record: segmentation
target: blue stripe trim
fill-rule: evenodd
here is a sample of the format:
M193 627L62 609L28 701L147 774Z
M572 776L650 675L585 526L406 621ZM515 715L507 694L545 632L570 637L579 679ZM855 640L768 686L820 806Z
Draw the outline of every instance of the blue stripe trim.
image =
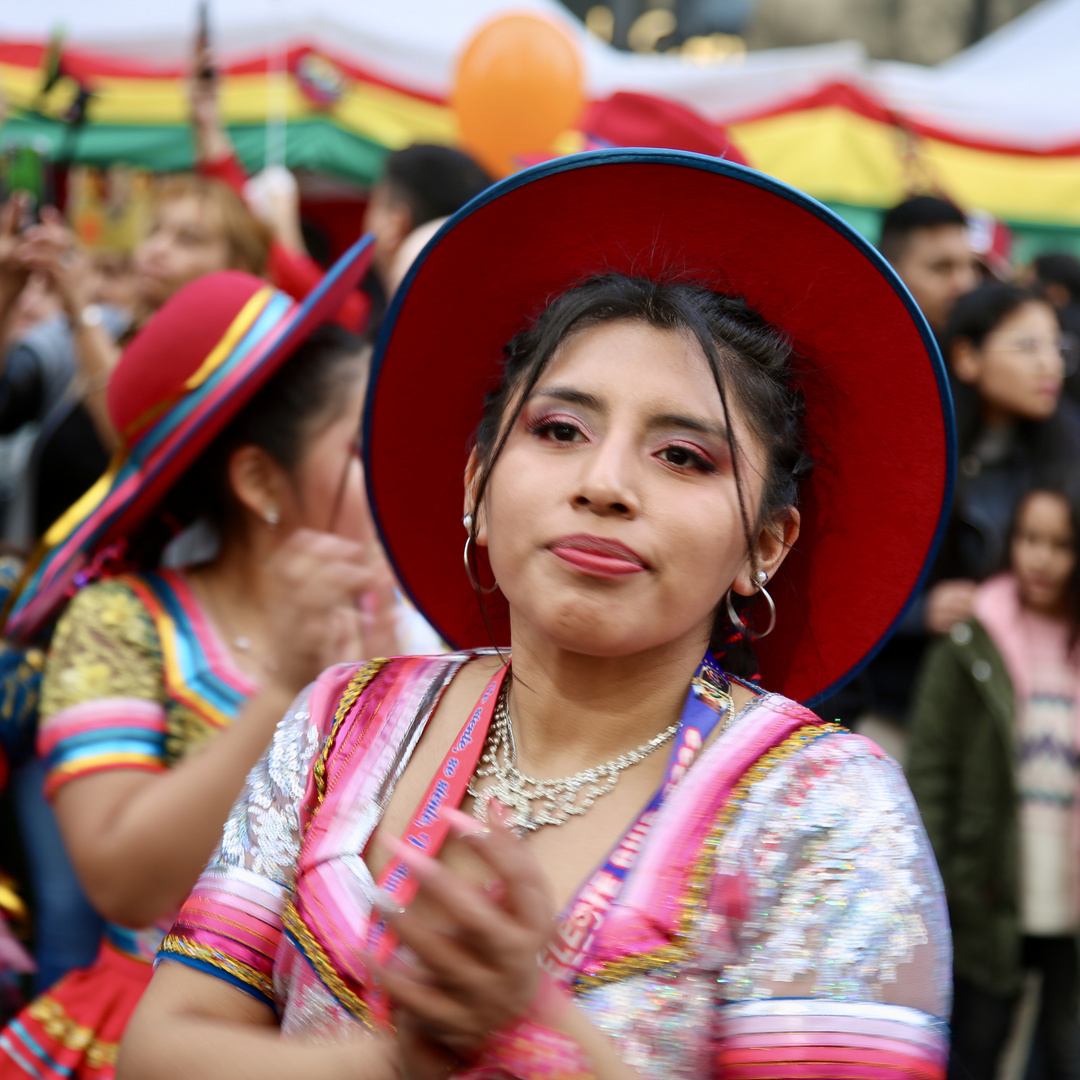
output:
M74 1075L74 1070L55 1061L48 1053L29 1033L21 1022L16 1018L9 1022L9 1028L16 1033L23 1043L25 1047L33 1053L42 1066L62 1076L70 1077ZM39 1078L43 1076L38 1067L32 1063L25 1062L12 1046L6 1041L6 1037L0 1035L0 1044L34 1076Z
M180 669L186 686L217 710L233 718L239 714L247 700L246 695L215 672L202 641L197 633L189 613L185 608L179 596L166 579L157 574L147 573L140 578L152 592L174 624L175 631L174 644Z
M640 163L684 166L733 178L769 192L795 204L821 220L855 247L888 282L904 305L920 335L932 367L942 407L946 455L945 483L935 531L921 569L899 613L874 645L846 673L804 702L811 709L834 694L859 674L885 646L923 590L945 535L954 496L958 455L956 424L948 375L938 344L924 315L893 268L870 242L831 209L799 190L751 168L720 159L686 151L618 148L583 152L533 166L492 185L449 218L416 257L392 299L376 340L363 417L363 459L371 461L371 436L374 408L382 365L396 323L415 277L435 247L456 227L486 205L519 188L552 175L608 164ZM430 616L401 570L384 533L370 471L365 470L367 491L379 537L398 579L413 605L453 648L459 647Z
M6 1031L0 1031L0 1050L7 1054L16 1065L29 1075L39 1079L42 1075L33 1063L25 1059L19 1049L14 1046ZM12 1020L10 1026L14 1027L17 1021Z
M172 952L167 949L163 949L158 952L155 967L163 961L178 963L212 976L230 984L257 1000L269 1006L277 1016L278 1011L275 1001L251 985L210 963Z
M133 734L126 737L119 730L109 733L93 732L60 740L46 757L46 769L50 771L73 762L87 761L117 753L138 755L164 763L166 756L165 749L166 743L165 736L140 738Z

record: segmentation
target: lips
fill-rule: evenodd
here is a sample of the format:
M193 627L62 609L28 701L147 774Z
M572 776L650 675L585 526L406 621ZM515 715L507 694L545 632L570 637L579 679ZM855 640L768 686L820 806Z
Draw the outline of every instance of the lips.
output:
M562 538L549 545L549 550L558 558L581 572L590 576L604 578L619 578L643 572L649 568L644 560L628 546L616 541L588 535L576 535Z

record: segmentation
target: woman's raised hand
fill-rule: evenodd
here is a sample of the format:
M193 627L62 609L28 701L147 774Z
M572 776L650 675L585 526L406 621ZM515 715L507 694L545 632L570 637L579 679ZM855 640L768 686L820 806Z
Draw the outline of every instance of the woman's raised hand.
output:
M75 236L56 208L47 206L41 209L41 222L23 233L17 248L17 257L25 270L42 272L48 278L61 302L69 319L76 320L88 303L87 283L89 279L86 257L78 249Z
M488 830L454 812L449 813L460 839L494 874L495 880L486 890L398 841L393 849L420 882L420 896L442 913L438 926L411 911L386 911L389 926L416 958L416 966L393 964L380 971L380 979L394 1006L408 1022L398 1027L405 1062L432 1060L429 1044L433 1043L466 1058L476 1055L492 1032L530 1014L542 994L543 980L538 958L553 930L555 912L548 881L529 849L514 836L493 802Z
M266 608L271 621L267 629L270 651L266 664L279 686L294 695L326 668L337 662L361 660L371 655L364 640L360 597L372 588L375 580L372 570L365 563L363 545L338 536L302 528L286 539L268 562Z
M18 296L26 282L30 271L18 257L18 250L21 239L20 233L29 202L29 198L24 192L16 191L0 207L0 300L11 302Z

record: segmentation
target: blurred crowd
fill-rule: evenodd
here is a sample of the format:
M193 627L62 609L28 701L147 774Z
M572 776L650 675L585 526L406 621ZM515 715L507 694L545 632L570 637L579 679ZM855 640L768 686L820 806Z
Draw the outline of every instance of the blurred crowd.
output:
M891 638L858 677L822 708L881 742L903 762L942 872L949 903L954 945L953 1070L956 1076L996 1077L1029 971L1042 977L1027 1077L1078 1076L1080 988L1076 943L1080 919L1075 829L1080 694L1076 648L1080 635L1080 383L1077 379L1080 318L1080 261L1070 253L1046 252L1020 267L1001 252L1009 238L976 229L961 208L941 198L921 194L885 213L879 245L925 316L946 360L954 406L958 468L951 515L924 585Z
M885 213L878 247L910 290L945 358L955 409L957 476L951 516L919 594L890 639L853 683L817 710L872 736L903 761L936 854L948 894L955 949L953 1035L955 1076L995 1077L1029 971L1040 974L1042 987L1028 1076L1080 1076L1079 881L1075 850L1080 706L1077 648L1080 637L1080 259L1049 251L1020 266L1011 262L997 233L986 243L962 208L937 196L919 194ZM109 407L109 380L122 352L153 315L186 285L212 273L231 269L262 277L298 301L318 286L327 268L309 254L296 182L283 168L248 177L220 120L214 79L195 79L190 93L197 168L156 183L150 229L130 254L91 254L83 249L61 211L9 192L0 210L0 535L5 543L0 578L10 590L37 545L108 469L126 443ZM178 508L176 533L141 557L161 566L193 565L211 553L210 570L190 577L205 610L219 614L238 667L253 680L297 652L298 600L281 597L304 586L297 559L336 559L335 549L300 549L294 533L334 533L362 546L365 655L432 650L439 642L396 588L363 504L346 510L347 528L306 516L305 498L335 485L317 473L292 470L297 504L292 510L251 462L220 455L200 474L205 488L224 491L216 538L199 535ZM0 971L6 971L2 1015L95 958L105 916L117 917L98 879L108 860L58 823L43 793L45 766L33 751L48 638L7 648L0 663L0 732L6 772L5 838L0 862L13 877L0 881ZM336 328L304 348L361 357L342 379L312 386L284 383L247 418L246 439L288 470L306 455L331 397L361 399L370 342L410 264L443 220L492 182L479 165L457 149L416 145L391 154L367 204L363 229L375 235L372 269L335 313ZM285 432L296 444L291 463L275 447ZM312 645L312 671L330 657ZM887 355L865 358L868 365L889 363ZM203 831L220 831L220 814Z

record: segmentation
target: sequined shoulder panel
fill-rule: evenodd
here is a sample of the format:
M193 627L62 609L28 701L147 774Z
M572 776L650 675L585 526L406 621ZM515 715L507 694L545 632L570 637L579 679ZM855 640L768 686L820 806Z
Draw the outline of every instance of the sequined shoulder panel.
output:
M131 588L124 581L106 580L91 584L80 590L71 601L58 622L48 657L43 685L41 714L44 720L65 709L98 698L137 698L159 702L163 701L162 657L157 634L149 612Z
M700 910L681 960L619 981L598 985L579 995L580 1004L618 1046L621 1058L655 1080L733 1074L730 1060L721 1068L714 1054L725 1045L718 1025L728 1002L775 1001L775 1008L797 1013L802 999L843 1003L853 1016L867 1016L877 1007L902 1007L932 1023L949 1012L951 946L942 887L922 825L899 767L865 739L839 732L818 736L757 779L720 837L708 904ZM943 1075L941 1034L932 1048L926 1076ZM853 1028L843 1043L854 1051L862 1038ZM845 1075L861 1078L852 1058ZM776 1062L768 1075L785 1075ZM753 723L752 709L739 722ZM795 1020L780 1027L796 1032ZM842 1031L832 1019L827 1030Z
M928 990L921 1006L938 1015L947 1015L951 947L943 891L932 852L908 786L898 765L867 739L843 732L818 739L765 776L754 787L718 848L714 906L743 912L740 919L728 919L733 954L724 965L722 988L726 1000L744 1000L805 990L808 997L883 1001L920 949Z
M282 937L281 911L294 884L300 847L299 811L309 772L326 733L309 712L310 687L300 696L278 726L268 750L253 769L225 825L222 840L161 946L158 959L181 962L231 983L272 1007L276 1007L272 970Z

